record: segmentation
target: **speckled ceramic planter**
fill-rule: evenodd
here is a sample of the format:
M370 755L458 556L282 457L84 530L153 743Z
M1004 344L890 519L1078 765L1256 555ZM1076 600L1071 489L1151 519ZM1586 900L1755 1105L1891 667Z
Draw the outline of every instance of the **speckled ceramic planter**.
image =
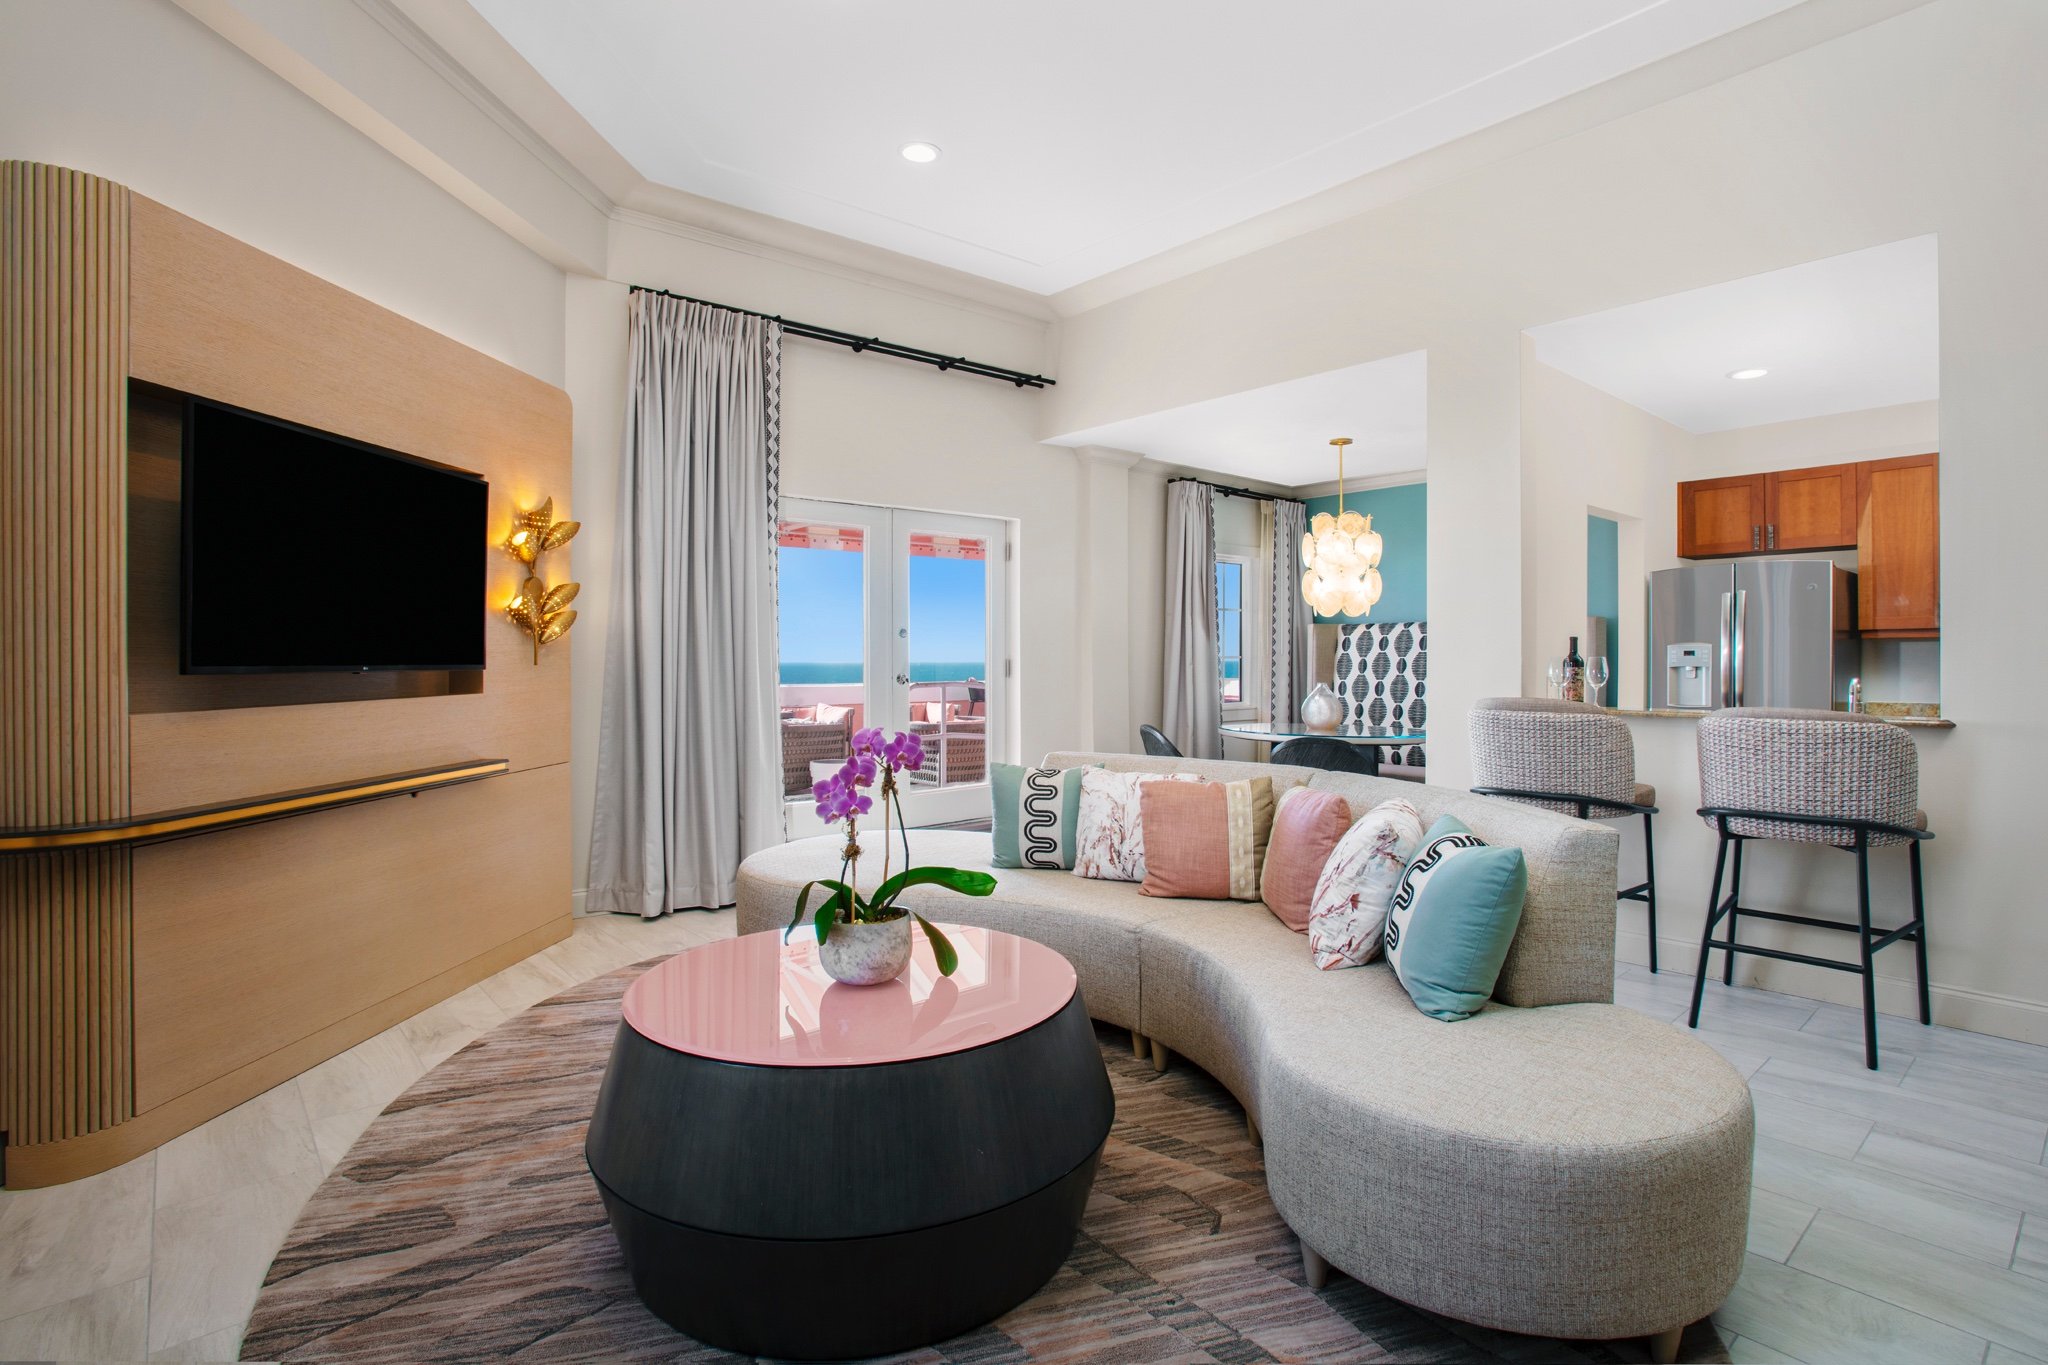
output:
M852 985L874 985L893 980L904 971L910 960L912 948L912 917L902 913L897 918L877 923L836 924L819 950L820 964L836 982Z

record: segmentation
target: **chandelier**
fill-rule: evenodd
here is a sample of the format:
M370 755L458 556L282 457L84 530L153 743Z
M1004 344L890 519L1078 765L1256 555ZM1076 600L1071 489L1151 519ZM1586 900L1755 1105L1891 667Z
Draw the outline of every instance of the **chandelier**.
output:
M1304 572L1302 580L1302 596L1318 615L1367 615L1383 593L1378 567L1383 549L1382 537L1371 529L1372 517L1343 509L1343 448L1352 443L1351 438L1333 438L1329 443L1338 449L1338 514L1334 517L1327 512L1317 514L1302 537L1300 554Z

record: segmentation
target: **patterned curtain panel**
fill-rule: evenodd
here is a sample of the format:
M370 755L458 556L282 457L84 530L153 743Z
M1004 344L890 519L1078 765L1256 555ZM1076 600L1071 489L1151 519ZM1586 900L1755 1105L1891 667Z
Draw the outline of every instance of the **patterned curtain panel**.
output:
M1221 686L1218 657L1214 518L1214 492L1207 484L1182 479L1168 484L1165 645L1162 730L1185 756L1221 758Z
M1345 625L1341 628L1335 663L1335 689L1344 706L1346 722L1426 730L1427 622L1413 621ZM1383 750L1382 760L1409 766L1424 766L1424 746L1419 744Z
M631 295L630 384L620 486L614 587L604 683L588 895L590 909L653 917L674 909L723 906L735 900L737 866L747 854L782 840L775 589L781 326L768 320L646 292Z
M1309 520L1304 502L1279 499L1267 504L1271 554L1270 571L1269 719L1278 724L1298 720L1300 702L1313 683L1312 658L1313 614L1302 596L1299 546Z

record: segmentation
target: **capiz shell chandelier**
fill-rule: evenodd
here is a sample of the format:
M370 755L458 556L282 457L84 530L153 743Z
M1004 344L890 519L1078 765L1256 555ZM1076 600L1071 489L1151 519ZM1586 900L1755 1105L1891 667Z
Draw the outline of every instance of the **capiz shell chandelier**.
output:
M1338 513L1334 517L1327 512L1316 514L1301 540L1302 596L1318 615L1368 615L1383 591L1378 567L1383 549L1382 537L1371 529L1372 517L1343 509L1343 450L1353 439L1340 437L1330 440L1338 455Z

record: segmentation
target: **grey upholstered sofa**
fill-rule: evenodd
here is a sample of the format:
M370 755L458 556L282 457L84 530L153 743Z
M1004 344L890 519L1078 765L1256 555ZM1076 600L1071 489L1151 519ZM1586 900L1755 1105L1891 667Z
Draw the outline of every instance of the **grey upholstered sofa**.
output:
M1257 903L1148 899L1134 885L1086 880L1063 872L999 869L996 894L978 901L923 887L906 898L933 917L1016 932L1053 946L1073 960L1090 1015L1149 1038L1160 1065L1171 1048L1205 1068L1236 1094L1263 1135L1271 1198L1299 1238L1312 1284L1333 1266L1402 1301L1487 1327L1575 1339L1653 1338L1653 1354L1670 1360L1680 1329L1714 1311L1734 1284L1744 1259L1754 1118L1746 1083L1716 1052L1673 1027L1611 1004L1617 833L1603 825L1449 789L1350 774L1214 761L1061 752L1046 764L1274 778L1277 790L1301 783L1347 795L1356 813L1391 796L1413 801L1426 824L1451 812L1492 843L1522 847L1529 867L1529 897L1491 1007L1472 1019L1448 1024L1418 1013L1384 963L1326 973L1314 969L1305 941ZM836 844L824 837L758 852L740 870L740 932L783 927L801 883L837 869ZM910 836L917 862L988 868L988 834L923 830Z

